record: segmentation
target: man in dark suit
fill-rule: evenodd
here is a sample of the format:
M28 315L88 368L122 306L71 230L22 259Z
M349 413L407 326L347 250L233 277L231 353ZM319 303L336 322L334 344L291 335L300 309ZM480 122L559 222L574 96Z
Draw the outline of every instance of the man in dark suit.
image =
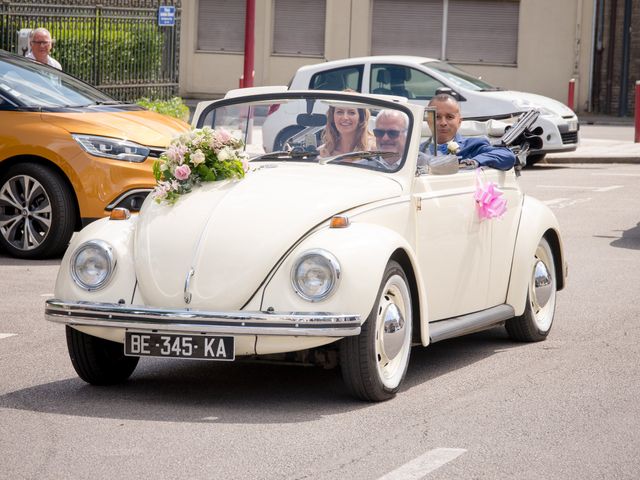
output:
M447 94L438 94L431 99L429 106L436 108L436 137L439 153L458 155L461 163L473 166L485 166L507 171L515 165L516 157L509 148L492 146L485 137L464 137L457 133L462 121L459 104L456 99Z

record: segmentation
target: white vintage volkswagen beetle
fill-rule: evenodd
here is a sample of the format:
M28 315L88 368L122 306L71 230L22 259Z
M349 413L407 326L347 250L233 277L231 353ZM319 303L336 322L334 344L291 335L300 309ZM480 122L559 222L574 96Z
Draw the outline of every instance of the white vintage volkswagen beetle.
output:
M504 324L510 336L517 341L544 341L552 327L557 291L564 287L566 268L558 222L548 207L521 192L516 171L454 169L445 174L418 164L420 142L429 141L425 108L399 100L360 94L316 91L285 92L261 90L260 95L251 90L198 106L193 124L227 132L244 141L251 160L248 173L241 179L205 182L178 196L174 203L148 196L138 216L119 209L110 218L94 222L74 237L61 264L53 299L46 301L46 319L65 324L69 354L79 377L92 384L113 384L128 379L142 356L232 361L244 357L278 355L340 365L349 392L368 401L388 400L399 390L408 366L412 346L427 344ZM384 108L401 112L408 121L404 151L394 168L384 167L389 152L359 151L322 158L318 151L321 135L329 106L365 109L374 117ZM279 108L295 111L302 131L288 141L283 152L265 153L260 128L268 111ZM508 205L501 218L482 218L475 199L478 183L493 183Z

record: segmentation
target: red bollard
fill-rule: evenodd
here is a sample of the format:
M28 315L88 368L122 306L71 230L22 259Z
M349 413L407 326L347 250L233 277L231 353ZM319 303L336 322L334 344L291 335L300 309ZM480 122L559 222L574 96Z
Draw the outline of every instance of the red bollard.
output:
M640 143L640 80L635 82L635 138L634 143Z
M571 78L569 82L568 91L568 99L567 106L572 110L574 110L574 106L575 86L575 79Z

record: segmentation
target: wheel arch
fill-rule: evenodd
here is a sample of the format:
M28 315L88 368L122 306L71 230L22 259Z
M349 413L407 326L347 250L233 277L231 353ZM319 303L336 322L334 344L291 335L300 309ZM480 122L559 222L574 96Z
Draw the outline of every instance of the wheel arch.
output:
M556 271L557 290L564 289L566 269L561 236L558 222L552 211L540 201L525 195L522 211L522 217L519 228L514 251L506 303L514 307L515 317L523 314L525 308L528 289L536 249L541 239L546 239L550 244L554 258L554 264Z
M71 193L74 207L74 230L80 230L82 227L82 223L80 215L79 202L76 192L71 181L63 169L56 163L44 157L33 155L23 154L8 158L0 162L0 178L13 166L27 163L39 165L52 171L59 175L62 179L67 189Z

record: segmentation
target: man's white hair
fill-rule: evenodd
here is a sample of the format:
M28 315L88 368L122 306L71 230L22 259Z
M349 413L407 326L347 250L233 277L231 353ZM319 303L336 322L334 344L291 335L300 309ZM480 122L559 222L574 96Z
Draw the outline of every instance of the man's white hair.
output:
M47 28L41 27L37 27L39 28L32 29L29 33L29 41L31 42L37 33L46 34L50 39L52 38L50 33Z
M404 129L408 128L408 118L405 113L398 110L390 109L382 109L376 117L376 124L379 119L383 118L396 119L401 119L404 125Z

